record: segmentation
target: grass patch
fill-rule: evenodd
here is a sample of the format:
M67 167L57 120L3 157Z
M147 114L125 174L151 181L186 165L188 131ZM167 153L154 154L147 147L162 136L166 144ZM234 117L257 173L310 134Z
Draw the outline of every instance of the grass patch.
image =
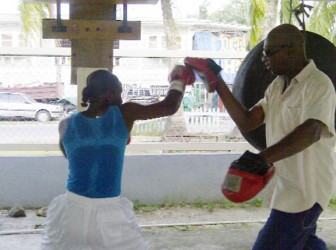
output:
M202 209L206 210L211 213L218 209L224 209L243 208L247 208L251 207L260 208L262 207L263 200L260 198L256 198L246 202L242 203L234 203L226 199L218 201L210 202L205 201L200 198L195 201L194 203L183 201L178 201L170 200L168 197L165 202L161 204L145 205L147 204L139 204L139 201L134 201L134 211L141 212L153 212L161 209L170 208L191 208ZM329 203L329 207L336 210L336 198L332 198Z
M336 198L334 198L330 200L329 205L330 208L336 209Z
M241 208L256 207L258 208L262 206L262 198L256 198L247 202L241 203L234 203L228 200L224 199L219 201L209 202L203 200L199 198L193 203L184 201L178 201L170 200L168 197L165 202L161 204L151 204L153 205L140 204L138 200L133 202L134 206L134 211L139 212L153 212L161 209L170 208L191 208L202 209L206 210L211 213L218 209L226 209ZM335 201L335 209L336 207L336 199Z
M257 207L262 207L263 200L260 198L256 198L246 203L249 204L250 206Z

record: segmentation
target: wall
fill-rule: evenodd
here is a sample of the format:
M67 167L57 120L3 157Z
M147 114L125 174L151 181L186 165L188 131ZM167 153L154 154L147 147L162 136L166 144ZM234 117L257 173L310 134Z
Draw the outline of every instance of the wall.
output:
M220 189L227 167L232 161L240 156L240 154L211 154L169 154L147 155L127 155L125 161L123 179L123 195L133 201L137 200L142 204L148 204L163 203L168 199L172 201L180 200L192 202L201 199L205 201L211 201L223 199ZM42 156L28 157L2 156L0 159L0 207L10 207L15 204L20 204L26 207L40 207L48 205L52 198L65 192L65 183L67 175L67 162L65 158L61 156Z
M138 201L142 204L159 204L168 201L180 201L193 202L199 199L210 202L224 199L220 189L223 180L228 167L231 162L239 157L242 153L229 153L175 154L172 153L168 154L144 155L127 155L125 159L122 190L122 195L133 201ZM64 193L67 174L67 162L65 158L61 156L38 156L32 157L0 156L0 207L10 207L16 204L20 204L26 207L36 208L48 205L51 200L56 196Z

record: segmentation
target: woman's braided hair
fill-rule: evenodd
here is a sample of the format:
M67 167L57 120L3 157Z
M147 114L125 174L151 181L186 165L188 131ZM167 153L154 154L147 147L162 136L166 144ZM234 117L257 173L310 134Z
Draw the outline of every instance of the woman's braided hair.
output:
M82 100L81 105L82 107L86 107L91 103L96 103L103 104L108 101L103 99L102 100L102 96L108 92L110 90L121 90L122 86L119 80L115 75L110 72L106 70L98 70L93 72L87 77L86 86L83 90L82 93Z

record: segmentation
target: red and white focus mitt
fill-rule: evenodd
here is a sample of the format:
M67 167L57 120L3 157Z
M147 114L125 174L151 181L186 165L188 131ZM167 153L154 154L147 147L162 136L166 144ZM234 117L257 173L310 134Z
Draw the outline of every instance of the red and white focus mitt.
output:
M227 199L233 202L240 203L249 200L258 194L266 185L273 176L275 171L274 165L268 163L264 160L262 156L246 151L240 158L231 163L221 188L222 192Z
M169 90L176 90L183 93L186 85L192 85L195 81L195 75L192 69L189 67L181 65L176 65L169 75L168 78L169 83L170 81L170 86Z
M217 65L213 59L195 58L187 57L183 60L185 65L190 67L195 70L201 79L203 83L206 90L210 93L215 91L217 85L219 74L222 70L222 68L218 65Z

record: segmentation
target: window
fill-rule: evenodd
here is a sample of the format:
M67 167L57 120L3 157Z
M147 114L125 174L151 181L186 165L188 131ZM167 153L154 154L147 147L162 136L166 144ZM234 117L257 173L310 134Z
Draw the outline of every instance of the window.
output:
M71 40L67 39L60 39L59 42L61 46L62 47L66 47L70 48L71 46Z
M11 47L13 42L12 39L12 35L10 34L2 34L1 37L1 46L6 47Z
M223 41L223 45L224 49L229 49L229 43L227 38L224 38Z
M5 93L1 94L0 95L0 102L4 102L7 103L8 101L8 97L9 95Z
M120 66L120 57L114 57L113 60L113 66Z
M179 36L177 36L176 39L177 46L176 47L177 49L181 49L182 45L181 46L182 38Z
M238 44L237 40L234 40L233 43L233 48L236 52L238 49Z
M113 49L120 49L120 41L118 40L114 40L113 43Z
M25 103L27 100L21 96L19 95L11 94L13 95L9 95L9 102L12 103Z
M161 39L161 48L165 49L167 47L166 36L162 36Z
M18 40L19 38L19 46L22 47L26 47L27 45L26 38L27 37L22 34L20 34Z
M149 36L149 48L153 49L156 48L157 48L157 36Z

